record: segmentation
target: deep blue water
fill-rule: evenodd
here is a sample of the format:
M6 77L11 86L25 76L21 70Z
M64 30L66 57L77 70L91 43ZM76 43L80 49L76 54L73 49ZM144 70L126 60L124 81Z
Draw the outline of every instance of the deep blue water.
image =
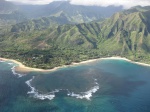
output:
M0 112L150 112L150 67L142 66L135 64L122 60L103 60L80 65L66 68L63 68L53 72L49 73L32 72L24 76L19 78L18 75L14 75L11 69L15 64L10 64L10 62L0 62Z

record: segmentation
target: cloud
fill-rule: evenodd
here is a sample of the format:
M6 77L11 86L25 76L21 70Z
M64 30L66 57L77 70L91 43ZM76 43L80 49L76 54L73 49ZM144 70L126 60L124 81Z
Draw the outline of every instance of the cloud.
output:
M123 6L124 8L128 8L139 5L144 6L150 5L150 0L71 0L71 2L69 3L74 4L80 5L78 4L83 5L91 5L106 6L112 5L117 6Z
M77 5L89 5L87 6L91 5L90 6L94 5L99 6L105 6L105 7L110 5L119 6L123 6L124 8L128 8L139 5L144 6L150 5L150 0L6 0L9 1L17 2L27 4L40 4L38 5L43 4L49 4L50 2L57 1L68 1L72 4Z
M7 1L16 2L17 3L28 4L37 5L41 5L48 4L54 1L55 0L5 0Z

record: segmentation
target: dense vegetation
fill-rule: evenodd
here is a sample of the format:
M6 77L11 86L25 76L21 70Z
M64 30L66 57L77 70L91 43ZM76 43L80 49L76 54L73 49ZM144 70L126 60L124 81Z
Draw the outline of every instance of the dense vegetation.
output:
M104 8L106 7L99 7L95 6L95 7L88 6L72 5L68 2L70 1L56 1L51 3L47 5L16 5L10 2L4 0L0 0L0 35L3 31L4 33L7 29L8 31L10 26L14 24L24 22L24 24L29 24L30 22L34 23L35 23L35 21L39 22L42 20L47 19L45 20L51 23L64 24L73 24L87 22L100 19L105 18L110 16L115 12L122 10L122 8L120 7L115 7L111 6ZM108 13L106 15L106 12L110 12ZM29 23L28 21L29 19L30 21ZM52 24L48 24L46 25L50 25Z
M68 65L72 63L73 62L78 62L85 61L85 60L97 58L104 57L105 55L100 54L97 50L93 50L77 48L56 48L58 47L47 50L34 50L30 51L28 50L12 51L1 51L0 57L11 58L12 58L21 62L27 66L33 67L36 68L41 68L46 69L53 68L57 66Z
M1 34L0 39L0 57L11 58L15 59L22 62L26 65L31 67L42 68L46 69L51 68L58 66L71 64L73 62L79 62L85 60L104 57L117 56L121 56L126 57L132 60L144 62L149 63L150 53L150 7L140 7L138 6L122 12L114 14L112 17L103 21L98 21L87 23L67 25L56 25L52 26L47 24L51 22L47 21L47 19L42 18L37 21L32 20L25 23L20 23L15 25L11 28L9 32ZM48 25L46 28L45 25Z

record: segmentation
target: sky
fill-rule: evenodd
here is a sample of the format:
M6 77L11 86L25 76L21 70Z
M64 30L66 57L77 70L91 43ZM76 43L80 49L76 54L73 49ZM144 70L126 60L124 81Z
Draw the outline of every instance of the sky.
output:
M139 5L144 6L150 5L150 0L7 0L5 1L10 1L26 4L36 4L34 5L38 4L39 5L48 4L54 1L68 1L72 4L77 5L83 5L94 6L92 5L101 6L105 6L105 7L110 5L119 6L123 6L124 8L128 8Z

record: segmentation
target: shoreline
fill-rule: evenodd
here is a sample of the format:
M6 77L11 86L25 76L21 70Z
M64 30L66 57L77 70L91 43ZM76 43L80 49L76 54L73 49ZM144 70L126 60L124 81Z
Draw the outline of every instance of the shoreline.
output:
M135 62L124 57L117 56L115 57L108 57L104 58L92 59L85 61L84 61L77 63L74 62L69 65L65 65L53 68L54 69L44 69L34 68L28 67L24 65L22 65L24 64L20 62L13 59L9 59L3 58L0 57L0 61L9 61L14 63L18 65L18 66L15 67L15 71L20 73L24 73L35 72L33 71L38 72L50 72L55 71L61 68L70 67L77 65L90 63L91 62L102 60L110 60L108 59L113 60L124 60L129 62L135 64L143 66L149 66L150 68L150 64L147 64L139 62Z

